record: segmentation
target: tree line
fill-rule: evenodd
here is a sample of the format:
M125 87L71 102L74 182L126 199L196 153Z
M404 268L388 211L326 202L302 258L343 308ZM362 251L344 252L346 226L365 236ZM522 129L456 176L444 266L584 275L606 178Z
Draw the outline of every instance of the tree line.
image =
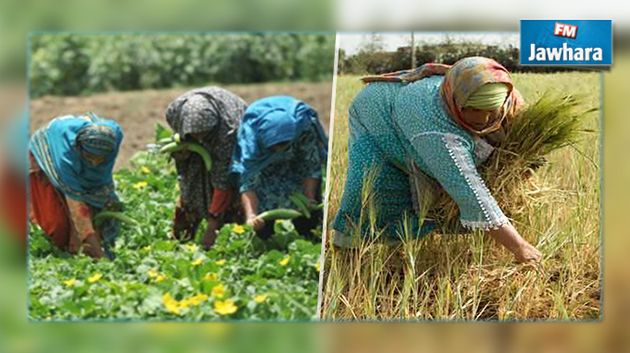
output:
M30 75L31 95L35 97L46 95L79 95L112 90L134 90L203 85L213 82L220 83L255 83L273 81L308 81L331 80L333 71L335 39L333 34L239 34L110 35L46 34L31 37Z

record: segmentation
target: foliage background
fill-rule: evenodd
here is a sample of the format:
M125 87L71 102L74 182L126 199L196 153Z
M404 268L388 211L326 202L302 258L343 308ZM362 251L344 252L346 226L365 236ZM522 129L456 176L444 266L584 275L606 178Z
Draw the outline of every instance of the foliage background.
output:
M204 85L210 82L223 83L257 83L275 81L318 81L330 79L334 57L335 39L333 34L262 33L169 34L151 35L126 34L100 35L52 34L35 34L31 36L30 84L32 97L47 95L83 95L98 92L117 90L122 91Z
M426 63L442 63L450 65L463 58L473 56L482 56L491 58L500 63L511 72L533 72L544 73L566 71L575 71L576 67L538 66L519 66L520 49L511 43L489 44L482 41L444 33L443 39L436 43L419 41L414 45L415 53L416 67ZM412 68L411 44L401 45L395 50L386 50L384 44L385 38L376 32L364 39L356 53L347 53L343 48L339 51L338 74L378 74L408 69Z

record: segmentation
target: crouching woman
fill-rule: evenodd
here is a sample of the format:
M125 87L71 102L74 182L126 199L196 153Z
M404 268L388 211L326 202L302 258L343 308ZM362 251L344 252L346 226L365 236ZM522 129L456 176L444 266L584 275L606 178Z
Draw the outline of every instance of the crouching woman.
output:
M118 233L119 223L110 219L97 228L93 222L93 217L100 211L106 208L115 208L119 205L113 182L113 168L123 136L121 129L115 121L101 118L91 113L81 116L66 116L55 118L46 126L36 131L30 139L29 151L30 167L29 171L30 191L30 220L40 226L47 237L60 249L74 254L82 252L93 258L100 258L109 253L109 249L103 245L112 243Z

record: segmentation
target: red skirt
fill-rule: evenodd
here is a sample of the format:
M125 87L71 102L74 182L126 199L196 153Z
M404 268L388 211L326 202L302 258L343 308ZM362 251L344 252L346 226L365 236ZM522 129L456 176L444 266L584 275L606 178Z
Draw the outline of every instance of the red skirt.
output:
M29 173L30 187L30 215L31 221L37 223L56 246L63 250L68 250L71 228L71 222L67 205L64 197L55 188L50 182L46 174L42 171L31 153L30 158L31 169Z
M3 168L0 178L0 217L9 232L13 235L24 245L26 244L27 220L27 199L26 182L25 177L8 168Z

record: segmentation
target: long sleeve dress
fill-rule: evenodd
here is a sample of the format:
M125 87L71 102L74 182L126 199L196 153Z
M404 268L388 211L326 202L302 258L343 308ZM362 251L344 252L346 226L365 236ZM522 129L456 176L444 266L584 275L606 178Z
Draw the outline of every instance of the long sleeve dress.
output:
M389 236L395 236L397 227L401 225L405 214L414 215L410 177L401 166L409 166L412 162L431 182L423 184L428 194L435 192L434 187L443 187L459 206L461 224L468 229L495 229L509 222L475 168L486 159L492 150L491 146L458 125L448 114L439 92L444 76L433 76L412 83L392 82L376 82L368 84L355 98L349 110L349 169L340 208L333 223L333 228L338 231L339 237L349 236L349 225L359 226L366 217L362 217L363 207L362 192L367 185L372 192L372 204L377 212L377 226L388 229ZM415 235L423 235L438 226L431 222L424 222L421 226L419 218L411 216Z
M191 153L185 158L180 158L175 160L181 194L175 216L176 227L183 227L188 236L194 235L199 223L209 215L229 221L235 216L239 201L233 194L234 183L230 175L231 158L241 118L247 106L245 101L233 93L219 87L211 86L188 91L170 103L166 111L166 119L171 128L179 134L183 140L191 140L194 133L206 133L205 138L200 143L208 152L213 162L211 172L207 171L200 155Z

